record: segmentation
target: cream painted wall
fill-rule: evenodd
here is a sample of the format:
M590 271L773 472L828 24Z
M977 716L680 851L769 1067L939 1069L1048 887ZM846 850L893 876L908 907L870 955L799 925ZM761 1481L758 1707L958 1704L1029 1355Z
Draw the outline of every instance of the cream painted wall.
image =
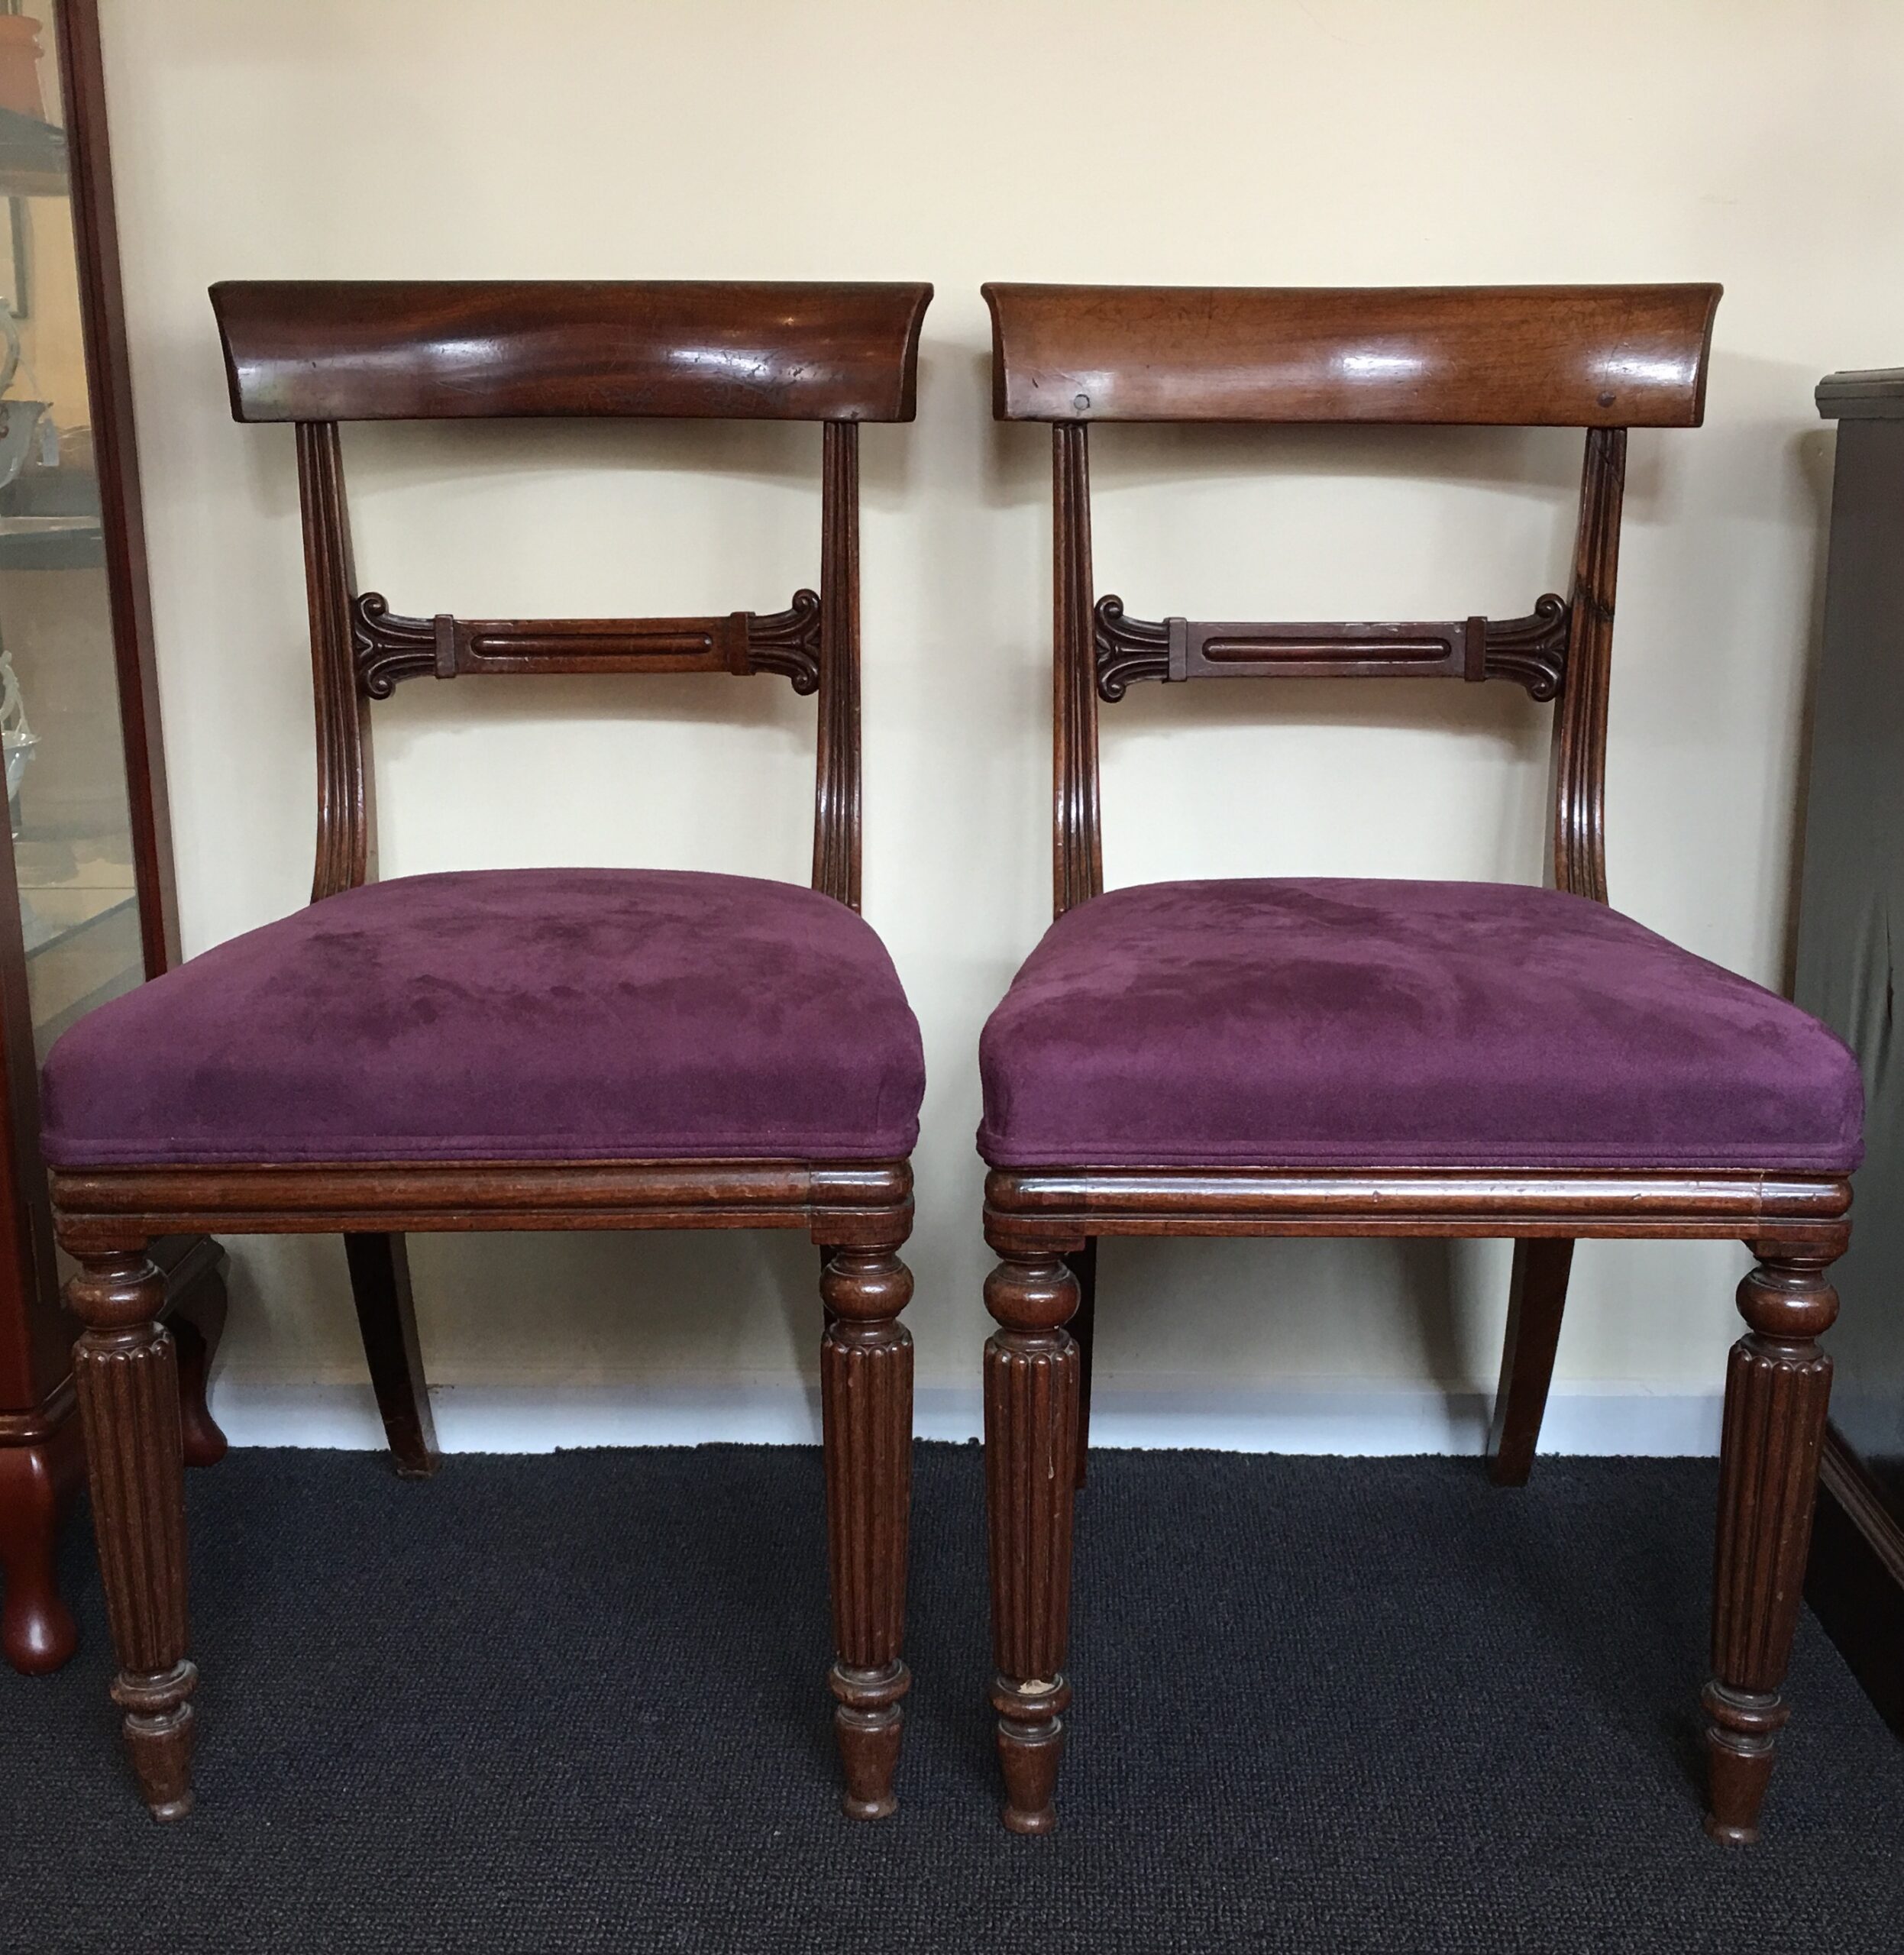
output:
M922 1383L970 1382L983 1332L974 1046L981 1022L1048 919L1048 446L1041 430L990 423L982 278L1344 283L1702 278L1724 280L1705 430L1634 438L1611 738L1609 853L1615 902L1700 952L1775 985L1784 978L1795 793L1831 449L1809 403L1819 373L1899 357L1904 11L1889 0L1265 0L1055 5L1052 0L106 0L105 30L185 939L196 951L296 906L311 866L312 748L290 435L229 422L205 286L221 276L930 277L918 424L865 437L866 913L889 942L925 1028L929 1070L913 1259ZM1097 443L1099 584L1147 615L1426 616L1518 610L1564 578L1578 438L1543 433L1120 431ZM816 568L817 432L548 427L351 436L360 576L409 611L660 612L774 606ZM1507 690L1283 687L1138 694L1106 716L1107 858L1113 884L1182 873L1385 873L1537 878L1547 716ZM773 681L407 688L378 722L385 870L572 861L692 865L806 876L812 708ZM414 1246L427 1355L438 1380L496 1383L791 1374L816 1342L810 1251L792 1238L420 1239ZM1491 1384L1504 1300L1498 1246L1118 1245L1106 1253L1100 1364L1198 1386L1311 1380ZM1583 1248L1561 1373L1673 1390L1716 1385L1742 1255L1721 1246ZM234 1375L286 1380L360 1376L340 1250L327 1242L238 1245Z

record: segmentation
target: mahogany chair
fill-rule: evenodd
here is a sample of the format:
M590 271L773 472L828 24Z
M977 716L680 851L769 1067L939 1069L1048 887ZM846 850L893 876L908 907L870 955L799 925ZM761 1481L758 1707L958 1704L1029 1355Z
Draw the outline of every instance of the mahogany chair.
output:
M1056 917L983 1032L986 1235L1000 1259L985 1292L997 1326L984 1360L999 1745L1013 1831L1049 1830L1061 1750L1074 1489L1083 1480L1096 1241L1106 1235L1512 1237L1511 1320L1491 1456L1496 1479L1525 1479L1547 1395L1574 1241L1582 1237L1740 1238L1758 1259L1737 1294L1747 1327L1728 1369L1706 1730L1713 1837L1751 1839L1786 1709L1780 1695L1799 1605L1831 1365L1815 1341L1837 1312L1826 1267L1843 1251L1862 1107L1857 1065L1838 1040L1791 1004L1670 944L1607 906L1602 815L1611 635L1627 428L1699 425L1718 286L1370 290L1162 289L992 285L996 415L1053 424L1055 613L1054 895ZM1086 444L1097 421L1505 424L1584 428L1584 473L1571 595L1543 596L1525 618L1377 624L1140 622L1093 585ZM1102 892L1097 716L1130 684L1289 674L1505 680L1555 705L1551 890L1351 879L1185 881Z
M82 1322L76 1365L126 1742L144 1798L161 1818L188 1810L192 1708L174 1341L157 1319L163 1289L149 1246L166 1233L343 1233L380 1398L415 1463L426 1463L427 1414L402 1245L404 1230L767 1228L804 1230L821 1250L823 1411L835 1644L830 1679L849 1815L890 1814L900 1738L912 1370L904 1262L923 1065L919 1033L888 955L861 919L857 424L913 418L917 341L929 285L236 283L213 288L237 418L296 423L317 709L319 822L312 906L211 951L92 1016L55 1045L45 1068L47 1144L59 1239L82 1265L66 1294ZM821 584L772 616L538 621L403 617L354 583L338 424L369 420L577 415L810 421L823 423ZM373 881L368 706L412 677L637 672L778 674L818 700L818 764L813 888L721 874L595 869L449 873Z

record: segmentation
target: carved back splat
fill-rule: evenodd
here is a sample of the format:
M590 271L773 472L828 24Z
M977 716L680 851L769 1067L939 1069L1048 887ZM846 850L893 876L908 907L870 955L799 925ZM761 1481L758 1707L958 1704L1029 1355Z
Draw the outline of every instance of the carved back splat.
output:
M1054 903L1059 914L1102 890L1097 703L1120 700L1133 681L1276 676L1429 677L1512 680L1539 702L1556 700L1552 813L1553 877L1558 888L1606 901L1602 812L1610 655L1627 427L1699 425L1718 287L1707 286L1307 290L992 286L984 288L993 318L996 417L1051 421L1054 440ZM1412 422L1580 426L1586 431L1579 522L1570 596L1543 595L1526 617L1390 623L1266 623L1136 619L1114 594L1094 599L1086 425L1094 420Z
M919 330L932 288L925 285L239 283L212 288L237 418L296 423L316 705L319 815L313 900L360 884L374 874L375 841L368 705L408 678L512 673L704 672L778 674L819 700L813 887L857 910L861 888L858 423L913 418ZM698 618L531 620L407 617L354 585L339 431L344 420L541 415L818 420L823 428L821 590L797 591L786 611Z

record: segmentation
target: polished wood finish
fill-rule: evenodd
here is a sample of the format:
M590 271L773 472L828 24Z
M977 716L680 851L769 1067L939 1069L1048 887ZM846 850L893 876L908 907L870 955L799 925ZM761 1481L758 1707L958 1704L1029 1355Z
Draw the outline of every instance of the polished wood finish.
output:
M1789 1243L1754 1244L1760 1262L1741 1284L1738 1301L1749 1331L1732 1349L1728 1375L1714 1585L1711 1679L1703 1693L1710 1776L1707 1832L1722 1843L1747 1843L1757 1837L1759 1814L1773 1761L1773 1740L1790 1714L1780 1694L1794 1635L1806 1564L1832 1364L1815 1342L1837 1316L1838 1295L1823 1274L1828 1258L1792 1254Z
M1574 1249L1573 1238L1521 1238L1514 1241L1508 1312L1500 1380L1486 1450L1490 1477L1498 1485L1524 1485L1529 1477L1550 1388Z
M1087 430L1079 425L1059 425L1053 427L1054 612L1054 913L1059 915L1103 890L1103 868L1100 801L1097 667Z
M344 1241L356 1311L374 1392L394 1467L399 1477L423 1479L435 1472L441 1462L419 1340L406 1240L400 1233L346 1233Z
M836 1703L834 1727L845 1773L842 1808L852 1818L883 1818L897 1809L893 1785L900 1740L900 1701L910 1687L910 1674L902 1658L910 1505L913 1353L911 1336L897 1319L913 1293L913 1278L896 1253L901 1236L885 1245L839 1247L825 1254L821 1290L828 1313L820 1367L830 1570L836 1656L829 1679Z
M57 1563L59 1528L66 1507L85 1480L86 1463L73 1391L69 1385L43 1438L24 1440L0 1435L0 1582L4 1583L4 1609L0 1611L0 1652L15 1669L27 1675L45 1675L63 1666L78 1646L77 1626L58 1588Z
M181 1436L173 1341L159 1320L163 1280L143 1249L90 1257L67 1287L67 1301L86 1327L76 1349L76 1378L86 1441L94 1524L111 1629L120 1669L112 1694L124 1714L121 1730L141 1792L155 1818L180 1818L191 1808L190 1763L196 1669L186 1656L186 1556Z
M914 417L917 340L932 287L923 283L283 281L221 283L212 287L234 417L240 421L312 422L496 416L655 417L897 422Z
M427 620L393 613L381 593L362 593L351 599L354 670L359 692L371 700L390 697L396 684L412 677L519 674L567 674L777 672L789 679L797 693L811 694L819 686L821 609L818 593L803 589L785 611L761 616L745 611L713 616L606 620L463 620L444 613Z
M29 1674L56 1669L76 1646L76 1630L56 1586L57 1530L63 1512L83 1478L70 1319L61 1306L45 1174L39 1150L38 1085L12 850L0 847L0 1656ZM178 961L179 935L166 774L154 653L138 453L122 299L106 99L95 0L60 0L53 9L69 180L47 185L47 196L70 192L79 318L128 801L141 955L148 978ZM225 1443L204 1403L204 1380L223 1320L222 1256L211 1244L166 1246L166 1308L190 1356L180 1375L183 1430L193 1464L218 1457Z
M315 902L375 873L369 706L406 677L480 672L688 670L777 672L819 696L813 886L855 908L861 885L857 419L910 415L918 322L929 287L220 286L215 292L241 416L296 418L319 755ZM402 1236L411 1230L797 1227L820 1247L826 1323L821 1357L836 1656L829 1675L848 1814L868 1819L891 1813L900 1731L912 1378L911 1339L897 1320L913 1284L899 1254L912 1222L910 1164L779 1160L359 1163L66 1171L53 1178L60 1240L86 1267L72 1288L75 1310L151 1376L170 1372L173 1344L133 1310L150 1304L140 1272L153 1238L188 1226L244 1233L342 1233L371 1373L399 1472L425 1475L437 1461ZM823 420L821 586L768 619L470 622L406 617L354 585L338 419L402 414L567 413L753 415ZM106 1569L121 1637L121 1698L141 1720L134 1759L149 1804L169 1814L189 1798L184 1592L153 1573L170 1566L171 1490L154 1462L166 1442L150 1389L98 1394L88 1417L145 1504L121 1492L108 1527L124 1551Z
M1696 426L1701 420L1713 315L1721 289L1715 285L1298 289L987 284L994 327L994 409L997 418L1075 422L1097 421L1446 423L1582 427Z
M1699 421L1716 286L1351 292L992 286L997 415L1054 423L1054 910L1059 915L1102 890L1097 709L1137 680L1301 674L1511 678L1556 705L1551 830L1555 886L1590 900L1607 900L1603 819L1608 696L1627 426ZM986 1238L1000 1259L985 1293L997 1326L984 1359L998 1740L1013 1830L1049 1831L1062 1740L1072 1498L1081 1472L1080 1352L1068 1334L1104 1236L1511 1237L1516 1243L1508 1336L1489 1458L1497 1481L1526 1478L1548 1389L1575 1240L1589 1237L1742 1239L1760 1259L1739 1294L1750 1328L1730 1370L1708 1715L1712 1835L1731 1841L1752 1837L1784 1710L1777 1695L1791 1641L1830 1368L1813 1342L1836 1309L1824 1272L1848 1240L1849 1183L1841 1176L1753 1171L1288 1168L1068 1167L993 1171L985 1183ZM1132 619L1117 597L1096 598L1091 573L1087 426L1091 419L1511 422L1585 428L1579 520L1570 594L1544 597L1526 619L1387 625L1217 624Z
M1078 1285L1078 1304L1066 1327L1078 1349L1079 1379L1077 1423L1077 1462L1075 1484L1081 1491L1087 1483L1089 1447L1089 1430L1094 1352L1097 1243L1094 1238L1087 1239L1081 1249L1068 1254L1065 1259Z
M1624 429L1593 429L1587 434L1569 619L1565 680L1555 725L1553 773L1553 874L1555 887L1605 903L1608 900L1605 858L1603 806L1612 632L1626 444Z
M1564 678L1570 626L1569 601L1549 593L1524 617L1498 621L1477 616L1456 620L1390 623L1305 623L1204 622L1173 617L1156 622L1131 618L1116 595L1099 599L1095 609L1095 654L1098 696L1110 703L1121 700L1130 682L1146 678L1175 683L1207 677L1454 677L1473 683L1504 678L1521 684L1537 702L1555 699Z
M984 1393L995 1671L991 1700L997 1714L997 1746L1007 1790L1004 1824L1020 1834L1049 1833L1057 1824L1054 1796L1071 1688L1063 1674L1068 1625L1073 1506L1079 1458L1080 1361L1077 1346L1064 1328L1079 1303L1079 1282L1063 1258L1047 1253L1013 1254L1007 1243L994 1243L1004 1258L986 1284L986 1304L1000 1326L984 1349Z

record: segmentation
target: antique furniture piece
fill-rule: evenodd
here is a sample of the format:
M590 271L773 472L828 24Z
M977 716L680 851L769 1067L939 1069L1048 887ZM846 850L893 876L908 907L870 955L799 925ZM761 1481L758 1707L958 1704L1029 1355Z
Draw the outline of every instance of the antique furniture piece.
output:
M1825 1271L1843 1248L1860 1114L1857 1071L1841 1042L1792 1005L1667 943L1607 906L1601 822L1610 647L1627 428L1699 424L1716 286L1343 290L1107 289L992 286L997 415L1053 423L1055 612L1054 923L984 1031L985 1230L1000 1259L985 1292L997 1326L984 1359L999 1744L1013 1830L1048 1830L1060 1751L1074 1486L1082 1477L1094 1244L1114 1235L1497 1236L1515 1239L1511 1321L1492 1462L1498 1480L1525 1478L1549 1380L1573 1242L1592 1236L1738 1237L1758 1259L1738 1294L1749 1329L1729 1362L1707 1716L1713 1837L1751 1839L1786 1709L1779 1695L1797 1609L1830 1366L1815 1342L1837 1307ZM1143 420L1534 424L1586 429L1583 483L1571 594L1543 596L1526 617L1373 624L1141 622L1093 585L1086 451L1091 422ZM1097 714L1133 683L1299 673L1507 680L1556 704L1552 837L1555 889L1350 880L1186 882L1101 892Z
M0 851L0 1052L6 1110L0 1143L0 1652L19 1670L50 1671L71 1655L76 1631L53 1580L58 1519L84 1475L72 1372L73 1324L64 1313L40 1136L38 1063L56 1036L89 1010L176 962L178 940L102 73L93 0L50 0L0 12L9 63L0 102L0 189L10 202L13 269L0 313L0 700L11 840ZM186 1458L207 1464L225 1446L205 1407L203 1381L225 1310L221 1251L202 1236L172 1236L154 1247L179 1354Z
M850 1815L889 1814L907 1672L900 1656L910 1475L911 1340L897 1319L913 1288L902 1261L923 1069L918 1032L885 949L861 918L857 424L912 418L918 333L926 285L241 283L213 289L238 418L296 423L317 708L320 813L312 906L212 951L86 1021L55 1048L46 1067L46 1141L60 1239L82 1265L67 1296L83 1324L76 1368L128 1745L144 1797L160 1818L189 1808L192 1708L172 1339L156 1320L161 1288L148 1246L171 1230L344 1233L380 1397L422 1411L401 1231L764 1227L805 1230L821 1249L822 1384L835 1640L831 1683ZM403 616L354 583L344 502L340 422L534 415L787 420L823 423L821 585L777 613L639 619L520 620ZM813 889L724 875L632 871L476 871L373 881L368 705L406 679L490 673L777 674L819 700Z
M1838 1278L1852 1307L1829 1339L1837 1378L1821 1466L1821 1492L1807 1595L1893 1727L1904 1736L1904 1075L1893 1062L1900 918L1904 918L1904 370L1833 374L1817 388L1818 412L1838 423L1825 594L1823 655L1815 696L1796 978L1796 1000L1845 1037L1862 1060L1867 1100L1865 1158L1856 1178L1860 1226Z

